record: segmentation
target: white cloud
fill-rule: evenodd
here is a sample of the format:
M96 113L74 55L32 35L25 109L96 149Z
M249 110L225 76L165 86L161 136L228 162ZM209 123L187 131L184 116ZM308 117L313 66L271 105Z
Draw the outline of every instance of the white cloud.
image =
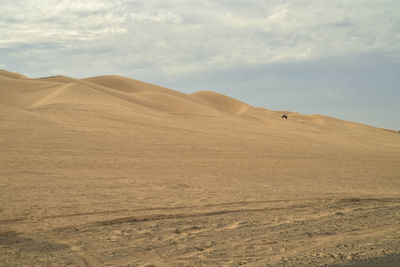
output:
M0 35L3 37L0 41L0 46L9 47L20 44L34 44L52 42L64 42L70 40L91 40L101 38L116 33L121 33L125 32L124 24L125 20L121 14L123 9L120 1L108 1L88 0L84 1L72 0L57 1L53 0L18 0L4 4L0 10Z
M274 27L282 25L286 23L288 19L288 6L286 5L279 6L281 5L274 7L272 12L266 17L265 22L265 30L270 31L274 30Z
M182 21L182 17L178 16L179 15L172 13L174 12L159 12L156 14L151 14L143 12L139 12L141 13L132 13L131 15L132 19L133 19L140 22L148 22L153 23L151 22L160 23L171 23L180 24Z
M321 1L300 0L284 1L274 0L262 1L254 0L230 1L222 0L218 1L150 0L117 0L113 1L99 0L22 0L6 1L0 7L0 48L15 48L22 44L26 50L31 44L35 49L35 55L39 55L41 51L37 46L41 44L58 44L62 46L59 56L67 57L76 52L97 55L98 51L104 51L104 56L99 61L106 63L96 65L99 69L113 63L116 69L134 68L144 72L157 72L169 75L177 75L190 72L235 68L239 66L254 65L278 62L302 61L365 52L386 53L397 57L400 50L400 2L396 0L343 0Z
M262 29L264 24L262 18L258 18L248 17L238 14L227 13L223 15L218 17L218 18L224 25L229 26L235 28L253 28L258 29L256 28Z

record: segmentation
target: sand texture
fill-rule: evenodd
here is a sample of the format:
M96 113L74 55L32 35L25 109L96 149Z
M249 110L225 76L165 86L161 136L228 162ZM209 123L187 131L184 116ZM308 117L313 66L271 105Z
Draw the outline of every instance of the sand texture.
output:
M203 91L189 95L154 85L118 76L106 76L78 79L61 76L33 79L17 73L0 70L0 266L239 266L322 266L326 264L346 264L400 253L400 136L398 132L319 115L304 115L287 111L288 120L281 118L282 112L255 107L221 94Z

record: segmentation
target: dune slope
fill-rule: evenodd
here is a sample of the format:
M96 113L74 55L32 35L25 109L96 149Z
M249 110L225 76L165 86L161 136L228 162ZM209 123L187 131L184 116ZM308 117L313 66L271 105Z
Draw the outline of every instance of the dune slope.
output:
M242 102L230 97L214 92L205 91L201 91L193 94L191 95L202 100L207 105L219 110L231 113L241 113L250 108L250 106Z
M203 91L189 95L166 88L118 76L100 76L80 80L63 76L31 79L19 74L2 71L0 77L0 248L0 265L115 266L177 266L235 266L243 264L250 266L321 266L327 264L342 264L400 253L400 197L400 133L321 115L305 115L288 111L288 120L281 118L282 112L254 107L233 98L212 92Z
M17 73L8 71L6 70L0 70L0 76L1 76L17 79L29 79L28 77L22 74Z

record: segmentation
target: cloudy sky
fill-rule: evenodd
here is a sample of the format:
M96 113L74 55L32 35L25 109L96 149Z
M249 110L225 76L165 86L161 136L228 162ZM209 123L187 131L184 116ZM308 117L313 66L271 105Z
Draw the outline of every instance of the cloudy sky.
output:
M278 110L289 110L309 114L318 113L377 126L400 130L400 0L205 0L201 1L175 0L1 0L0 5L0 68L23 73L32 77L39 77L62 74L78 78L108 74L117 74L165 86L188 93L200 90L213 90L235 97L253 105Z

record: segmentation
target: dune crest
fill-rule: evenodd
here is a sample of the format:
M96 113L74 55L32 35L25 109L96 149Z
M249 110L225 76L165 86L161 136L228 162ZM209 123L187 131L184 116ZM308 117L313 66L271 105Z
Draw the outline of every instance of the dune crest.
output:
M16 79L28 79L30 78L24 75L19 73L7 71L8 70L0 70L0 76L3 76Z
M61 83L71 83L79 81L79 80L69 77L61 75L58 75L54 76L44 77L36 79L37 80L41 81L45 81Z
M77 104L82 105L86 104L90 106L95 105L120 107L125 106L135 107L136 111L151 112L160 112L172 114L186 114L203 115L219 117L229 114L235 115L242 119L255 120L276 129L296 124L299 127L311 127L321 129L346 129L354 122L349 122L322 115L306 115L285 111L274 111L262 108L253 107L237 99L216 92L204 91L187 94L160 86L116 75L109 75L99 76L82 79L77 79L61 75L33 79L21 74L0 69L0 104L21 108L28 108L60 103L73 105ZM290 114L288 122L282 121L280 117L284 113ZM367 127L365 125L354 123L354 127Z
M25 80L15 79L4 76L0 76L4 80L1 84L2 103L20 107L34 107L58 103L102 105L112 105L117 106L123 103L138 106L156 111L180 114L217 115L221 115L220 112L235 113L240 113L247 109L249 105L229 97L221 94L206 92L201 92L189 95L170 89L155 85L115 75L93 77L80 80L60 75L56 76ZM12 77L19 77L16 73Z
M28 108L34 103L38 101L42 98L50 94L57 88L63 84L43 81L37 81L29 79L17 79L4 76L0 76L0 104L15 107L24 108Z
M69 83L56 87L54 87L51 93L43 97L31 105L31 107L34 107L55 104L62 104L87 105L120 105L122 104L120 100L107 94L97 90L81 84L73 83Z
M235 114L244 112L245 111L252 106L238 100L222 94L214 92L208 91L201 91L192 94L190 95L202 100L202 102L209 106L218 110L226 112Z
M198 101L198 99L194 98L189 95L167 88L152 84L114 75L106 75L104 76L100 76L83 79L84 81L116 90L112 94L116 94L137 104L156 110L174 113L186 113L210 115L215 113L216 110Z
M156 92L176 94L180 95L181 93L175 91L170 89L148 83L139 81L132 79L120 76L114 75L105 75L103 76L99 76L82 79L82 80L97 84L127 93L131 93L152 92Z

